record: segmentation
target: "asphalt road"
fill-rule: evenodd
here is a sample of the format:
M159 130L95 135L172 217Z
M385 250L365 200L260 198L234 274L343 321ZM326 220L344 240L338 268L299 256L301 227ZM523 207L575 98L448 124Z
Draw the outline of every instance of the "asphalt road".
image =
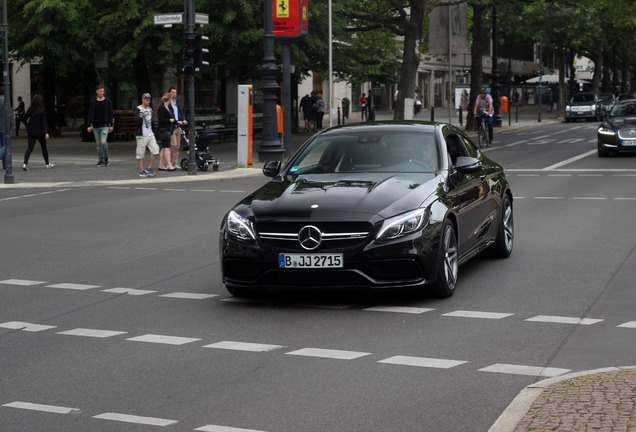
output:
M599 159L595 152L595 123L546 124L500 136L485 154L506 166L514 192L516 234L514 254L507 260L479 258L461 267L456 296L445 300L409 293L282 295L241 302L228 295L220 281L217 232L223 213L266 179L262 177L191 183L1 191L0 308L0 430L5 431L212 431L216 432L383 431L487 431L520 390L535 381L567 372L636 364L636 302L634 298L636 210L636 163L633 155Z

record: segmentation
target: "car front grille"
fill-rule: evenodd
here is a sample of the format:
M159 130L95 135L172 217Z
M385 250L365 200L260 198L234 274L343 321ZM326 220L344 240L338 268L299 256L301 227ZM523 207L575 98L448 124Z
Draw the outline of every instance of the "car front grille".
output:
M620 129L618 132L618 137L623 140L636 140L636 128L626 128L624 129Z
M255 227L258 236L260 240L264 245L277 251L286 252L306 252L299 243L299 233L304 226L311 225L319 229L322 234L322 240L320 246L311 252L344 251L354 249L363 245L367 240L372 227L370 223L362 222L331 222L309 223L299 223L291 222L289 223L257 223Z

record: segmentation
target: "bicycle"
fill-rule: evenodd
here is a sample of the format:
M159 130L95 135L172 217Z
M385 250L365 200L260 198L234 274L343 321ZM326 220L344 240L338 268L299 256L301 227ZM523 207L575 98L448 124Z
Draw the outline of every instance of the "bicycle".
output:
M478 140L479 148L483 148L484 143L487 148L489 145L488 132L488 128L486 123L488 115L488 111L482 111L480 116L477 118L478 124Z

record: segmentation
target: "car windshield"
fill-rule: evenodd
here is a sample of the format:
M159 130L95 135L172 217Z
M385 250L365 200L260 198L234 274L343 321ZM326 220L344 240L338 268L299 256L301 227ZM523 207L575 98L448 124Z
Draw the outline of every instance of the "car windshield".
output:
M612 94L599 94L598 96L599 102L613 101L614 97Z
M594 95L592 94L587 94L583 93L581 94L576 94L572 96L571 101L573 103L589 102L592 103L594 102Z
M293 174L311 174L344 172L348 173L367 172L435 172L438 168L438 154L435 138L433 134L389 132L367 132L347 133L332 135L317 136L303 152L294 160L289 172Z
M610 113L610 117L617 117L636 116L636 100L633 101L617 103L612 109Z

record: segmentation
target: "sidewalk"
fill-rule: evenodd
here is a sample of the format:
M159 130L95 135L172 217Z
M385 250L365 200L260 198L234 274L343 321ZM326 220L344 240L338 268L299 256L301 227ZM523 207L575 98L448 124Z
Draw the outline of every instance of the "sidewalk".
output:
M569 431L636 432L636 366L621 368L610 368L566 375L538 382L522 390L488 432L526 432ZM78 131L65 130L62 137L52 137L48 144L51 163L55 164L54 168L46 170L38 144L31 157L28 172L22 171L22 161L26 146L26 136L12 137L14 184L4 184L4 177L0 182L0 201L3 190L41 188L60 188L103 185L152 185L199 181L209 181L250 176L262 176L262 163L256 162L260 137L254 141L254 164L248 168L237 168L236 142L213 143L210 148L212 154L220 160L221 165L219 171L198 172L193 176L182 170L171 172L157 172L157 160L154 167L157 175L151 178L140 178L138 164L135 158L135 141L109 143L111 167L97 168L96 148L93 142L81 142ZM497 147L497 136L517 130L561 121L552 114L542 112L542 123L538 122L537 108L531 106L519 111L518 123L513 112L510 121L507 113L502 114L502 127L496 128L493 146ZM311 135L307 134L293 134L292 139L292 149L298 148ZM448 123L448 110L437 109L435 113L435 120ZM375 120L390 120L394 115L389 112L377 112ZM415 120L430 120L430 110L424 110ZM360 113L356 112L346 122L360 121ZM451 123L460 126L456 116Z
M157 171L158 156L154 165L155 177L147 178L140 178L138 164L135 158L136 141L109 142L110 167L96 168L97 158L95 142L81 142L78 130L73 131L69 128L64 130L62 136L52 136L47 145L51 163L55 165L52 169L45 169L40 147L37 143L29 161L29 171L22 171L23 158L27 145L26 134L23 129L19 137L11 136L13 184L6 184L6 171L1 171L0 189L68 187L126 184L175 183L195 181L210 181L226 178L260 175L263 164L258 162L258 149L260 142L260 136L255 139L253 145L253 164L248 168L237 168L237 158L236 141L227 141L221 144L213 142L210 147L210 153L220 160L220 171L197 171L196 175L188 175L187 171L179 170L172 172ZM543 113L541 124L537 122L537 107L524 107L518 114L518 122L515 121L515 113L502 113L502 127L495 129L493 146L497 146L497 135L520 129L557 121L554 114ZM309 134L292 134L292 149L296 149L312 135ZM448 109L435 109L435 121L448 122L449 116ZM393 119L393 112L376 112L376 121ZM415 120L429 121L431 117L430 110L423 110ZM345 122L349 123L360 121L360 112L354 112ZM457 112L453 111L454 116L452 123L460 128ZM187 157L185 153L181 152L180 158ZM323 125L328 126L328 119L324 120ZM333 124L337 125L337 118L333 118ZM147 152L145 160L146 165L149 157Z

